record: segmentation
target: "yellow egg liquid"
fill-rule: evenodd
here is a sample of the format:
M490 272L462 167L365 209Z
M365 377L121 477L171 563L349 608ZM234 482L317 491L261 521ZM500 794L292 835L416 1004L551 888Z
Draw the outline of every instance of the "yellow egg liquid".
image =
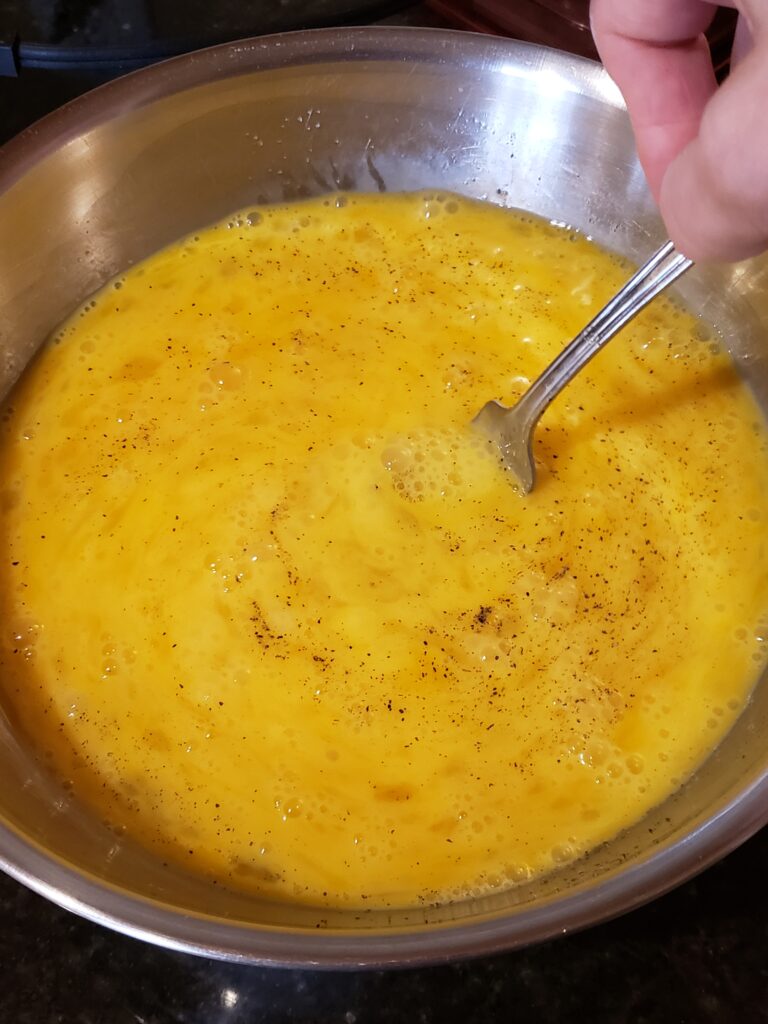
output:
M69 320L28 371L6 404L0 447L1 698L13 719L80 799L168 863L274 899L333 906L407 906L485 892L542 874L608 840L674 791L724 735L745 703L764 662L768 472L765 424L727 357L689 314L660 300L593 361L546 413L536 434L537 488L524 499L469 420L489 398L513 401L626 277L626 268L585 239L526 216L452 196L336 196L245 213L157 254L106 288Z

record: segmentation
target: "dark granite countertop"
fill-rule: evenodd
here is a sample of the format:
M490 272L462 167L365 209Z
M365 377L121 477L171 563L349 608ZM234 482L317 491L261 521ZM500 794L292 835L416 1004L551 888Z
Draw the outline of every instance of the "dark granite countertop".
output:
M0 962L4 968L0 991L0 1021L4 1024L253 1024L287 1022L342 1024L485 1024L492 1021L557 1024L757 1024L768 1019L768 903L767 898L768 828L720 863L667 896L614 921L526 950L445 966L398 971L316 972L224 964L164 950L118 935L61 910L0 875Z

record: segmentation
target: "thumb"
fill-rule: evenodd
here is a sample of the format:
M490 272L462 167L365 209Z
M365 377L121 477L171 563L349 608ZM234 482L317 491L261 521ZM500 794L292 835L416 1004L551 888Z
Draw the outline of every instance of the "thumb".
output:
M744 259L768 248L768 39L764 34L706 106L697 135L672 161L662 179L659 200L661 212L671 238L685 255L697 261Z

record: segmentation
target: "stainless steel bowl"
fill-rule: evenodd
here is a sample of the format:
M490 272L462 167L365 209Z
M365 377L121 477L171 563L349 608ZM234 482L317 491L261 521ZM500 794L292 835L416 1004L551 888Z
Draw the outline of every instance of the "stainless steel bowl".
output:
M635 159L632 137L620 98L606 75L593 63L535 46L459 33L426 30L360 29L319 31L240 42L182 57L126 77L76 101L34 126L0 152L0 371L5 391L53 327L108 278L179 236L247 205L345 190L449 189L521 208L573 225L633 259L648 253L664 235ZM93 920L159 944L216 957L264 963L339 966L428 962L490 952L532 942L618 914L658 895L725 854L768 821L768 687L761 683L744 715L714 755L676 795L623 835L553 875L497 895L440 907L386 912L346 912L282 906L219 890L161 864L128 840L119 838L51 778L8 720L0 715L0 862L11 875L54 901ZM768 398L766 260L690 273L682 292L719 330L763 405Z

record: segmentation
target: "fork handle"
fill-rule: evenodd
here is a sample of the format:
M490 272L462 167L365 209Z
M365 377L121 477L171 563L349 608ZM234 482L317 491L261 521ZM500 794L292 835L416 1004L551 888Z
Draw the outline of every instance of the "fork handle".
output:
M601 310L533 383L515 407L529 428L533 427L549 404L571 380L602 348L610 339L637 315L646 305L692 266L692 261L677 251L672 241L667 241L630 279L627 283Z

